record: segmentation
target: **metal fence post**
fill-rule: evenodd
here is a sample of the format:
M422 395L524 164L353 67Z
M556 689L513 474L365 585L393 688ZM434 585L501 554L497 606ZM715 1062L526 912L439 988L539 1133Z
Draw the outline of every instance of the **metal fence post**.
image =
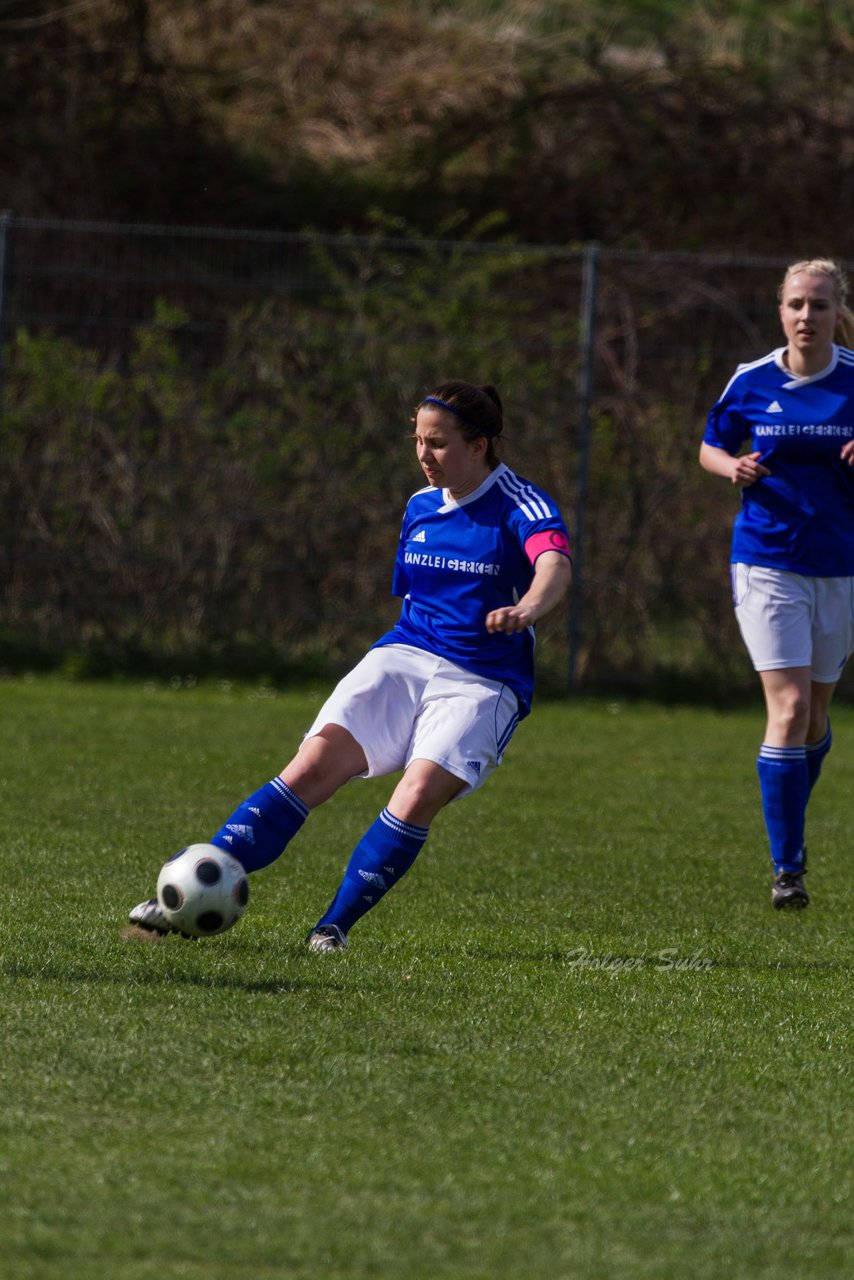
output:
M580 328L580 350L578 388L578 461L573 534L573 586L570 601L568 686L570 693L576 689L578 659L582 636L583 610L583 575L584 529L588 482L590 433L590 412L594 389L593 373L598 270L600 247L597 242L590 242L584 248Z
M12 223L12 210L6 209L0 209L0 417L3 417L3 384L4 364L3 333L6 317L6 266L9 260L9 228Z
M3 405L4 377L4 334L6 281L8 254L8 234L12 216L11 211L3 209L0 213L0 415L2 415Z

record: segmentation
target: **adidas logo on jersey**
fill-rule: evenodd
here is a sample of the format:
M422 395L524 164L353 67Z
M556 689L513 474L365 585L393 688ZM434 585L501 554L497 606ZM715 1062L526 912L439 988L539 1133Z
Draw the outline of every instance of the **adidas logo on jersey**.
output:
M767 407L766 412L771 413L781 413L783 412L782 408L779 403L775 400Z
M412 541L417 542L426 542L426 531L422 529L420 532L413 537Z

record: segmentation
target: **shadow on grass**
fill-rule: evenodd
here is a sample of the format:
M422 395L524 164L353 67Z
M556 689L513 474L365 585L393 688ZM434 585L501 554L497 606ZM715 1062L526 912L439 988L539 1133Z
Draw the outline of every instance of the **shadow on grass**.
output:
M275 979L263 981L248 981L239 978L217 975L176 973L142 973L126 974L50 965L29 965L13 961L0 964L0 975L13 981L46 981L67 984L110 984L118 986L163 987L178 985L214 990L235 990L248 993L281 994L311 991L320 991L340 994L348 990L344 984L321 979L316 981L305 980Z

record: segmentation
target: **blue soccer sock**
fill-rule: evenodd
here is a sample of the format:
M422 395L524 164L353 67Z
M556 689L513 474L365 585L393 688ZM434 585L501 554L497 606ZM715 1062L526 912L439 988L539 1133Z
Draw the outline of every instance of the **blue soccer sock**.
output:
M318 924L335 924L345 933L390 890L413 864L428 835L428 829L399 820L385 808L356 846L334 900Z
M782 748L763 744L760 749L757 765L765 821L775 874L784 871L798 873L802 870L805 816L809 792L809 782L806 752L803 747Z
M828 717L826 734L819 742L805 745L810 792L818 780L824 760L832 746L832 736L830 722Z
M274 861L300 829L309 813L308 806L277 776L245 800L212 839L211 843L233 854L242 864L247 872L256 871Z

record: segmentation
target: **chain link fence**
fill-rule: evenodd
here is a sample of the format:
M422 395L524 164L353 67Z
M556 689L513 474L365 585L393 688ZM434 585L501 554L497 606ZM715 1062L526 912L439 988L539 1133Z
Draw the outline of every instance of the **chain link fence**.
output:
M412 241L391 236L339 237L30 220L4 215L0 224L0 357L3 445L0 463L0 665L63 665L69 670L251 675L279 680L309 671L333 674L353 661L397 613L388 591L401 511L421 479L409 440L412 407L433 384L452 377L496 384L506 404L505 461L556 496L576 537L576 585L571 603L539 627L541 688L628 689L656 696L712 693L753 682L730 611L727 550L738 494L697 467L704 416L738 361L757 357L779 342L775 290L786 260L470 242Z

